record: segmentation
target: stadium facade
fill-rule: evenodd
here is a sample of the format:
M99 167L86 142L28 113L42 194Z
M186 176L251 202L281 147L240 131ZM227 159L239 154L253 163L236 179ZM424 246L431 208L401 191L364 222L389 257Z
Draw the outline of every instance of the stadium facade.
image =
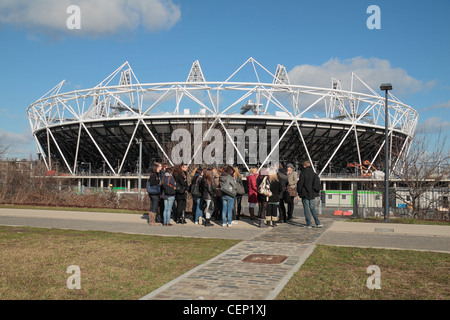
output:
M344 91L341 79L330 79L330 88L315 87L291 84L284 66L278 65L273 74L253 58L249 58L224 81L207 81L198 61L193 63L186 80L181 82L141 83L127 61L97 85L91 88L61 93L64 80L27 108L27 114L39 154L49 170L54 169L56 163L72 176L89 167L90 174L108 175L117 177L136 174L141 153L142 168L146 171L154 160L174 164L180 160L194 164L208 160L214 164L237 163L246 171L253 164L259 168L272 162L293 163L298 167L303 160L310 160L315 171L321 174L354 172L362 174L384 170L385 112L385 99L353 73L344 81L350 87ZM394 170L402 154L407 153L418 121L418 113L389 93L389 107L390 171ZM180 152L180 144L189 140L191 145ZM180 137L177 132L191 133L189 137Z

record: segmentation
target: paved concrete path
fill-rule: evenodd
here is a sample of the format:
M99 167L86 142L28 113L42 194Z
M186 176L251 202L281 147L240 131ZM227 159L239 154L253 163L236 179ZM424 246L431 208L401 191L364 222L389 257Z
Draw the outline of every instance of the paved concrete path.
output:
M195 225L188 219L188 224L169 227L157 226L148 226L146 216L131 214L120 214L11 209L0 209L0 225L10 225L118 232L165 236L199 237L243 240L221 254L143 297L144 300L182 300L186 299L199 300L255 300L274 299L293 275L301 266L318 244L433 251L450 253L450 226L409 225L386 223L366 223L346 222L336 218L320 216L323 228L303 228L304 217L297 217L290 222L267 228L260 228L257 222L244 218L230 228L218 226L207 227Z
M362 223L339 221L335 221L323 236L317 242L317 244L359 247L387 248L392 249L403 249L442 252L450 253L450 226L436 225L419 225L407 224L385 223Z

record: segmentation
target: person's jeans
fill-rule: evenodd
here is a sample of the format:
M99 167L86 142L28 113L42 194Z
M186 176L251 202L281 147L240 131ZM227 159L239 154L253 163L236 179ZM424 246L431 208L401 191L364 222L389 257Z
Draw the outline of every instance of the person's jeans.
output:
M304 210L305 217L306 223L307 226L311 226L311 217L310 210L312 214L316 225L320 225L321 224L316 211L315 208L315 206L314 199L308 199L302 198L302 202Z
M194 223L195 222L199 222L199 216L200 218L203 214L203 209L202 211L203 205L203 198L201 197L198 198L194 197L193 198L196 204L195 219Z
M223 203L222 210L222 224L226 224L231 225L232 221L232 212L234 204L234 198L230 196L226 195L223 195L222 198L222 205Z
M168 224L170 223L171 215L171 211L175 200L175 196L170 196L166 199L164 199L164 207L163 222L164 224Z

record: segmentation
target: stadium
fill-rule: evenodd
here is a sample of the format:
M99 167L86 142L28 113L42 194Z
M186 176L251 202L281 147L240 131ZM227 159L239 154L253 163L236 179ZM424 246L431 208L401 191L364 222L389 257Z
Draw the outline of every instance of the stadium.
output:
M303 160L310 160L315 171L322 176L335 173L365 175L384 170L385 112L385 99L355 74L349 74L349 79L331 79L329 88L291 84L285 66L279 65L271 72L253 58L249 58L223 81L207 81L198 60L193 63L184 82L141 83L127 61L93 88L62 92L64 80L27 108L27 114L40 159L44 161L48 170L54 170L56 164L71 176L77 176L81 170L89 170L89 174L106 175L117 177L136 175L141 158L143 173L147 171L153 161L160 161L173 165L180 161L191 164L205 163L208 158L211 164L239 164L245 173L251 166L261 167L275 161L294 164L298 168ZM408 152L418 119L418 113L389 93L389 109L390 171L394 170L403 154ZM190 148L177 153L181 139L175 135L178 129L190 133L190 137L184 137L184 142L191 140ZM206 152L213 144L215 152ZM343 82L349 87L343 89Z

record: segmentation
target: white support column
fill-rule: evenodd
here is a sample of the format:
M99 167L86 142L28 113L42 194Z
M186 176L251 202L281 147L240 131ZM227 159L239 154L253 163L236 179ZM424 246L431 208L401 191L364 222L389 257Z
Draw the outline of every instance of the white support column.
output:
M308 157L309 162L310 162L314 172L316 172L316 170L312 160L310 156L309 151L306 144L303 136L301 132L301 130L299 126L298 121L299 120L295 119L295 123L296 125L300 136L304 147Z
M123 157L122 161L118 170L118 173L120 173L122 169L123 165L128 154L130 148L133 143L136 132L138 127L141 120L140 120L137 122L130 140L127 147L126 151Z
M52 131L48 128L47 127L47 132L49 133L57 148L60 153L63 160L66 165L67 169L69 170L72 175L73 173L73 172L69 165L68 165L67 161L58 144L56 140L51 132Z
M244 157L242 156L234 142L228 131L224 125L221 119L219 117L218 119L224 130L227 136L232 144L238 155L241 159L245 166L248 171L250 171L250 169L247 164Z
M79 126L78 135L76 149L74 161L74 175L77 171L77 162L79 150L80 141L81 137L81 123L80 121Z
M96 142L87 128L83 122L82 124L83 128L84 128L90 137L96 147L105 161L108 165L112 172L116 175L118 175L117 174L105 156Z
M274 151L278 146L281 141L289 130L292 125L297 121L293 120L289 125L287 129L284 132L280 138L276 143L275 146L272 146L271 144L271 150L270 152L264 160L261 165L259 169L258 170L263 167L266 162L270 157Z
M161 151L172 166L174 165L171 160L170 158L163 149L154 135L147 125L143 120L141 120L143 124L152 137L155 142Z
M349 129L344 137L338 146L335 150L330 158L319 174L320 177L321 175L325 169L329 164L333 158L336 153L340 148L343 143L344 142L351 131L353 129L354 125L352 125Z

